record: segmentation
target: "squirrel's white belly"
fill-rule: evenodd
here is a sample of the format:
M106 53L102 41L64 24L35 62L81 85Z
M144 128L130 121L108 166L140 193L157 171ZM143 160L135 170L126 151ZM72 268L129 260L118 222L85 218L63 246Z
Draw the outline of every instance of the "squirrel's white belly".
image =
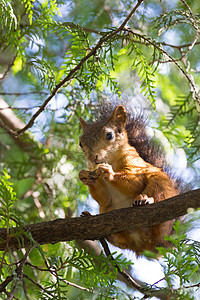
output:
M131 207L133 205L134 199L129 197L126 195L122 193L117 189L110 184L110 183L106 181L106 183L107 193L110 201L109 202L111 203L109 209L112 210L123 208Z

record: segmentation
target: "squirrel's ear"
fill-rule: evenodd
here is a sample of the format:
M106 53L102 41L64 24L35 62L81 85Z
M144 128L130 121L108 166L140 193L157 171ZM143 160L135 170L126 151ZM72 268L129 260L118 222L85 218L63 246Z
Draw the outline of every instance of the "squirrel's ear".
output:
M79 119L81 126L82 130L84 130L84 128L85 128L87 124L84 120L84 119L80 117Z
M120 127L125 127L127 119L127 116L126 111L123 105L120 105L116 107L111 117L111 120L115 122L117 124L115 125L120 125Z

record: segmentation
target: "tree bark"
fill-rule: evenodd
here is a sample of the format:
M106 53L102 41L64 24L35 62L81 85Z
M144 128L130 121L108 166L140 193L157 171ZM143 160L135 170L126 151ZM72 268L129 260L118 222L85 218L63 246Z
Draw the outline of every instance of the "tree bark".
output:
M6 102L0 97L0 118L5 126L7 126L9 129L15 131L13 132L17 132L18 129L22 129L25 125L25 123L18 118Z
M196 209L200 207L200 188L171 198L158 203L144 206L133 207L116 210L106 213L93 216L58 219L50 221L27 225L21 228L14 228L10 229L9 236L7 236L7 228L0 228L0 250L17 249L26 247L32 243L30 238L24 232L29 232L34 240L41 245L51 243L53 244L59 242L75 240L94 240L99 239L113 233L128 229L135 230L144 227L155 225L172 219L176 219L188 213L188 209L192 208ZM19 238L20 231L23 238ZM3 239L6 242L2 242Z

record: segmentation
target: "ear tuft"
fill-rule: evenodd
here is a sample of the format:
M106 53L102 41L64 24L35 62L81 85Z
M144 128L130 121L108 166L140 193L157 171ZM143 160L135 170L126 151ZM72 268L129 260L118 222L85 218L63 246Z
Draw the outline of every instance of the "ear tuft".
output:
M79 119L81 126L82 130L84 130L87 124L84 120L84 119L80 117Z
M125 127L127 119L127 116L126 111L123 105L120 105L116 107L112 115L111 120L118 126L122 128L123 127Z

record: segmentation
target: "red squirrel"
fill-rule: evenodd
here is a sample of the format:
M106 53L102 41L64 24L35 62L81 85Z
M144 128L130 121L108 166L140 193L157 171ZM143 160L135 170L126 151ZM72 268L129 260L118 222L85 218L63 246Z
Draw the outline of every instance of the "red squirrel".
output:
M114 110L110 116L92 123L87 123L80 117L80 121L83 133L80 139L80 145L85 155L88 165L88 171L83 170L79 172L79 177L83 184L88 185L91 196L98 202L100 214L109 211L141 204L158 202L174 196L178 194L178 190L173 181L166 173L159 168L144 160L138 153L135 148L129 144L129 140L126 128L127 119L127 115L124 105L119 105ZM112 234L105 238L112 244L123 249L129 249L134 250L138 256L145 250L154 251L159 246L167 246L167 242L164 239L164 235L171 235L174 221L169 221L158 225L135 230L127 230Z

